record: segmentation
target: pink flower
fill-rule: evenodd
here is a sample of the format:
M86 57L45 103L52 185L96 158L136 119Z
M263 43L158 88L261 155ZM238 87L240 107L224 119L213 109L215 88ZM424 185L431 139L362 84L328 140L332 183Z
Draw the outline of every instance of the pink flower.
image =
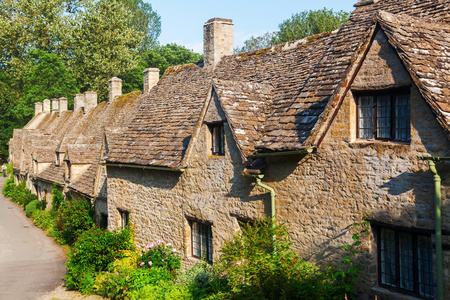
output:
M141 262L140 264L141 268L145 263L143 262ZM150 262L149 261L149 263L150 263Z
M146 247L146 249L149 249L154 247L154 245L152 242L150 245L149 243Z
M151 265L153 264L152 261L150 261L148 262L149 266L153 266Z
M141 253L140 256L141 257L144 255Z
M160 244L164 242L161 240L157 240L157 244L159 245Z

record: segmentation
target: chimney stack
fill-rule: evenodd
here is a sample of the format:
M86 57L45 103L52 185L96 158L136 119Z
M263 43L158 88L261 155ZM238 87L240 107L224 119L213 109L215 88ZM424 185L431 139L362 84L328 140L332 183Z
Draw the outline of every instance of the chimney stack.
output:
M85 92L84 93L84 113L86 114L93 110L94 110L97 105L97 93L93 91L87 91Z
M231 19L214 18L207 21L204 25L204 67L214 67L219 61L223 56L233 54L234 49L234 26Z
M68 102L67 98L63 97L60 97L59 100L59 113L60 113L64 112L68 110Z
M45 99L43 102L43 109L44 113L49 114L50 112L50 101L49 99Z
M158 83L159 79L159 71L161 71L157 68L148 68L143 71L144 81L144 89L143 94L148 94L153 87Z
M116 97L122 95L122 80L119 78L115 76L114 76L108 81L109 91L109 101L113 101Z
M35 105L35 116L42 112L43 110L43 103L41 102L36 102Z
M75 94L74 97L74 111L75 113L81 110L83 110L84 106L84 94Z
M52 101L52 113L55 112L59 112L59 100L57 98L53 98Z

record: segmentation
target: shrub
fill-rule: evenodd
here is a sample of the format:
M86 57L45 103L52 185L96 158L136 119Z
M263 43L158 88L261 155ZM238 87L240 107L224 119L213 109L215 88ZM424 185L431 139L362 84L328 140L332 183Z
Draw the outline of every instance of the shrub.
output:
M212 266L203 260L200 261L190 268L186 270L181 270L181 272L177 275L175 283L181 286L187 286L191 292L192 296L196 299L201 299L211 293L215 292L213 288L216 286L220 279L216 277L212 270Z
M37 210L37 205L38 205L40 201L36 200L33 200L26 205L25 210L27 217L31 217L33 213Z
M31 202L34 201L38 201L38 199L37 195L33 194L32 194L28 189L19 201L19 204L21 204L25 211L26 206Z
M53 184L52 193L52 210L57 211L58 211L61 204L64 200L64 196L60 189L59 185L55 183Z
M181 267L181 260L180 256L176 252L176 250L172 248L171 244L166 244L161 240L157 240L156 244L152 243L146 246L143 250L141 254L141 259L139 263L139 267L143 268L147 268L158 267L164 268L172 272Z
M4 186L2 190L3 195L5 195L7 197L11 197L14 190L16 186L13 178L9 178L7 179L6 180Z
M21 182L15 187L11 195L11 200L12 202L20 204L21 202L23 197L28 191L25 184L26 184L25 182Z
M37 208L37 209L41 210L45 210L47 206L47 201L45 200L40 200L42 201L38 201Z
M190 293L188 287L184 286L179 286L175 285L170 282L166 282L159 285L148 285L139 290L132 292L129 297L132 300L167 300L178 299L183 300L200 299L198 298L193 298Z
M32 213L31 218L36 226L44 230L46 230L54 224L54 216L53 216L51 211L47 210L35 210L33 214Z
M108 270L108 265L116 260L125 257L125 250L134 250L133 231L126 229L111 231L107 231L100 229L92 229L81 234L68 255L68 260L66 264L67 275L64 277L67 283L67 287L71 289L75 289L79 290L85 274L94 272L95 273Z
M70 200L64 201L61 205L58 210L59 213L56 222L56 228L59 232L61 237L67 245L71 245L75 242L79 235L86 231L94 227L94 222L92 216L92 211L90 203L86 199L82 198L73 198Z

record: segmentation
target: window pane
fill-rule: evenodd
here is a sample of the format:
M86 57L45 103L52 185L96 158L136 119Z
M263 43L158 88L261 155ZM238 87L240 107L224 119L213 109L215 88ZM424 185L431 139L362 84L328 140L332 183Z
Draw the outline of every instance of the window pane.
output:
M201 256L201 252L199 238L200 233L199 232L199 227L197 222L193 222L192 225L192 241L193 245L192 246L193 252L193 256L199 257Z
M407 290L414 291L414 286L413 263L412 265L413 259L413 238L411 233L399 232L399 253L400 275L400 287Z
M213 253L212 236L212 232L211 227L208 227L208 260L212 262L213 258Z
M387 285L392 286L396 286L396 271L395 248L395 233L393 230L381 228L380 247L381 247L380 251L381 271L381 283Z
M377 99L377 138L391 138L391 104L390 95L384 96L378 96Z
M424 296L434 297L434 285L432 253L432 248L431 237L419 235L417 238L418 239L417 244L418 277L419 293Z
M409 96L405 95L396 96L395 109L395 138L401 140L410 140L410 105Z
M365 96L367 97L360 97L359 100L359 138L373 138L373 98L371 97Z

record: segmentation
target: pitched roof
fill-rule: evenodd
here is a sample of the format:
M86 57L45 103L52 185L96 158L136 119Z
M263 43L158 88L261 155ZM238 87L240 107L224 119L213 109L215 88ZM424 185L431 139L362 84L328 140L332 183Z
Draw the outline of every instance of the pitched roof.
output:
M388 37L390 43L394 47L413 78L422 95L430 106L437 117L437 119L450 139L450 89L449 85L450 79L450 24L404 15L395 15L385 12L379 12L378 17L379 22L383 30Z
M111 163L122 163L142 165L151 165L175 168L180 168L183 164L184 155L194 132L197 127L202 111L205 107L205 100L210 92L212 80L207 69L195 64L187 64L180 66L168 68L158 83L145 98L136 115L127 126L120 138L116 139L107 156L107 161Z

